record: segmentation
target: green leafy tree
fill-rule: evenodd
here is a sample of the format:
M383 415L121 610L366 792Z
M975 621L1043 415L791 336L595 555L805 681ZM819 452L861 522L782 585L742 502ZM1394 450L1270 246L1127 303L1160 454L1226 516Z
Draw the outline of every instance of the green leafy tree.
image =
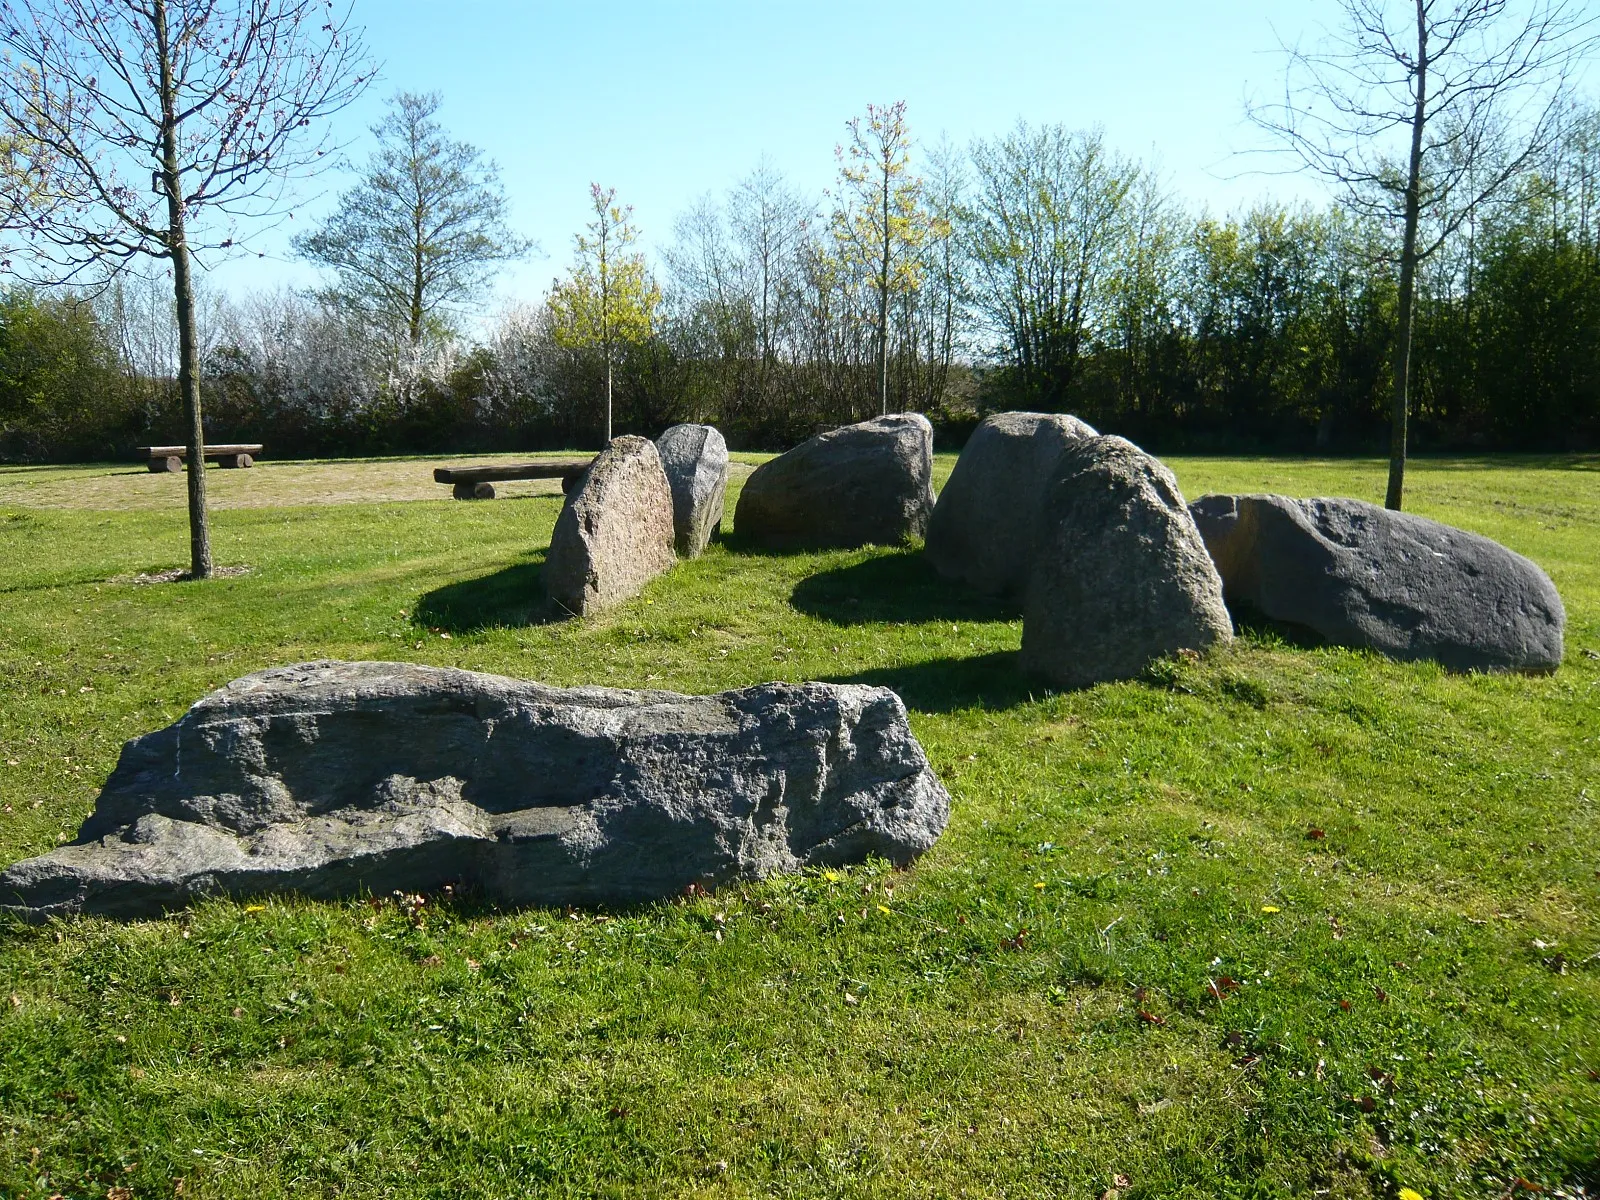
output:
M337 208L319 229L295 239L296 250L307 260L339 273L336 298L362 312L401 347L415 351L428 340L446 335L454 312L479 300L499 267L526 254L532 244L512 232L507 222L508 201L499 183L498 168L470 144L450 138L435 118L441 103L440 95L400 92L390 102L390 113L372 129L378 142L361 183L342 195Z
M642 254L631 249L638 240L638 230L632 223L633 207L616 204L615 189L604 189L597 183L591 185L591 201L595 217L575 239L575 262L567 277L554 283L548 300L552 319L552 331L557 344L568 349L598 349L604 361L604 443L612 441L613 387L614 365L618 347L645 341L653 334L661 293Z
M40 293L28 288L13 288L0 295L0 454L27 458L44 457L68 447L104 451L107 431L127 416L125 382L114 340L89 299L71 292Z
M868 104L865 119L856 116L848 122L849 142L836 148L839 165L838 205L833 214L834 237L850 261L868 273L876 304L876 349L881 413L888 413L889 328L891 299L917 290L924 261L917 252L930 233L930 221L922 206L922 181L910 171L911 138L903 100L884 107Z
M998 337L1013 382L1030 403L1055 412L1068 408L1079 373L1101 327L1114 319L1115 284L1130 256L1137 215L1135 199L1144 174L1136 164L1107 150L1100 132L1075 133L1059 125L1032 128L1021 122L1011 134L974 144L972 151L975 184L963 232L973 264L973 292L976 309Z

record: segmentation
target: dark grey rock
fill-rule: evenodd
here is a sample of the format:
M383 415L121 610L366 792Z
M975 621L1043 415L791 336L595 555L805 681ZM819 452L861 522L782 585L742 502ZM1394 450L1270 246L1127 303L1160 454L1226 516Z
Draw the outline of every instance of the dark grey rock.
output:
M1065 449L1040 507L1038 543L1025 605L1021 666L1068 688L1136 677L1156 658L1183 650L1202 651L1231 640L1232 629L1218 576L1171 472L1157 460L1118 436L1079 439Z
M1298 500L1276 495L1207 495L1190 507L1223 580L1229 605L1310 632L1333 644L1373 649L1400 660L1434 660L1453 670L1553 670L1562 663L1565 607L1550 579L1536 564L1491 540L1438 522L1353 499L1325 498Z
M892 545L925 535L934 504L932 485L932 426L921 414L896 414L825 432L758 467L745 481L736 509L735 530L739 536L772 547Z
M1069 415L1006 411L986 418L971 435L939 496L928 528L925 553L940 574L990 594L1020 598L1026 590L1037 535L1036 524L1042 497L1066 447L1079 439L1098 436L1094 428Z
M725 494L729 471L729 460L725 439L715 427L695 424L681 424L669 428L657 439L656 444L672 495L677 555L687 558L699 556L723 521Z
M646 439L630 435L617 438L593 461L569 493L553 532L542 576L549 595L572 614L585 615L611 607L637 594L651 579L674 566L674 510L670 487L655 444Z
M0 909L32 919L79 912L148 917L203 896L293 892L320 899L436 889L450 883L506 905L625 904L811 866L844 864L875 855L903 865L931 846L948 820L949 796L934 775L893 691L872 686L774 683L704 697L599 688L560 689L496 676L402 664L322 662L270 670L242 678L199 701L176 725L129 742L76 841L0 873Z

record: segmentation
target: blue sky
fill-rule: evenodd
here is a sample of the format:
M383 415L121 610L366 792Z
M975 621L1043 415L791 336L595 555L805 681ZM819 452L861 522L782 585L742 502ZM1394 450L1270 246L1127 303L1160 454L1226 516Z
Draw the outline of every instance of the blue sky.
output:
M1103 128L1112 146L1158 164L1173 189L1223 211L1266 194L1315 195L1310 183L1241 173L1253 164L1234 155L1257 141L1242 119L1246 94L1270 92L1282 77L1280 42L1308 34L1331 6L1306 0L1140 0L1136 3L1024 0L984 5L933 0L914 4L703 0L559 4L519 0L357 0L355 10L383 74L366 98L336 119L335 134L358 163L371 145L367 129L381 115L384 99L399 89L443 93L441 120L452 133L483 148L500 165L518 229L540 242L543 253L507 273L498 287L503 298L535 298L570 259L572 235L584 221L589 181L601 181L634 206L648 249L669 241L674 218L698 196L727 189L765 157L805 193L818 195L831 183L844 122L871 102L906 101L913 132L930 144L943 135L960 144L1008 129L1019 119ZM216 265L210 281L229 290L315 280L314 272L290 260L285 233L264 236L251 248L267 255ZM312 224L351 177L330 172L306 189L292 228Z

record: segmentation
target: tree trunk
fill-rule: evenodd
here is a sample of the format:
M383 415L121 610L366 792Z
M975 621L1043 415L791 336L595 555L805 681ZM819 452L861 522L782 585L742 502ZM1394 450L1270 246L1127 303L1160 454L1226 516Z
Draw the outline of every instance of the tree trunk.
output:
M613 353L611 335L608 243L610 230L610 214L603 207L600 216L599 245L599 275L601 306L601 329L605 367L605 412L603 449L609 447L613 436Z
M210 578L213 568L207 513L204 436L198 372L191 262L186 242L185 217L178 158L174 87L165 0L155 0L153 9L159 64L162 116L162 185L166 195L169 221L165 243L172 262L175 306L179 337L178 381L187 419L187 487L191 550L190 576L195 579Z
M890 170L885 164L882 194L882 223L883 246L879 293L878 353L880 382L880 415L888 415L888 380L887 335L889 278L891 263L890 196Z
M1420 207L1420 179L1423 137L1426 119L1428 48L1425 0L1416 0L1418 34L1416 68L1416 91L1406 195L1399 290L1391 438L1391 453L1385 507L1398 511L1403 507L1404 478L1407 459L1410 374L1417 257L1417 242Z
M413 276L410 302L409 327L410 347L414 353L422 343L424 316L424 252L423 215L419 205L414 211L414 222L412 254L413 260Z
M613 361L611 348L609 344L605 347L605 424L603 449L609 446L612 440L613 418Z

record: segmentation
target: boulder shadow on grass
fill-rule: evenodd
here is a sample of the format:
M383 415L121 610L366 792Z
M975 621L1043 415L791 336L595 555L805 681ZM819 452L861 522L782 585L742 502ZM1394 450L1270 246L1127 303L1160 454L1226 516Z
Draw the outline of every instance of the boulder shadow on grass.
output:
M1224 597L1236 638L1269 646L1277 645L1296 650L1312 650L1326 648L1334 644L1307 626L1272 619L1253 606L1237 601L1229 600Z
M483 576L446 585L423 594L414 606L414 619L417 624L455 634L465 634L493 628L516 628L551 624L570 619L571 615L548 597L542 579L544 554L535 558Z
M941 577L920 552L907 550L879 555L851 565L808 576L794 587L790 600L793 607L804 614L838 625L907 622L992 622L1014 620L1021 614L1018 609Z
M963 658L939 658L893 667L876 668L852 675L826 677L825 682L860 684L887 687L899 694L908 710L927 713L945 713L971 708L980 708L994 711L1008 709L1039 699L1055 691L1042 681L1019 671L1016 652L1004 651Z

